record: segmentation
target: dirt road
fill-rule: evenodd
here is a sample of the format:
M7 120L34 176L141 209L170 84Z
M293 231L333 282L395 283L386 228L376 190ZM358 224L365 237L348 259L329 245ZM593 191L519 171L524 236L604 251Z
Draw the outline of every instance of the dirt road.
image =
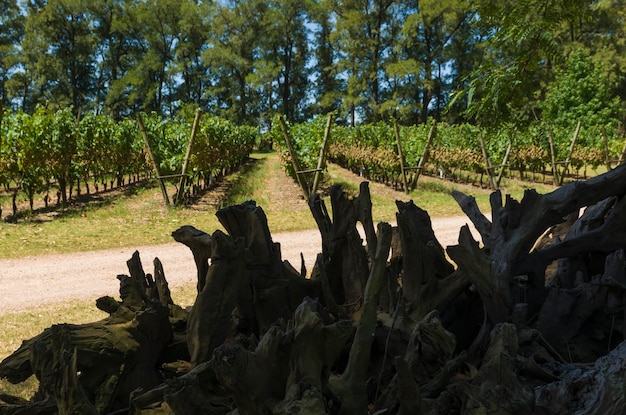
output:
M171 287L187 285L196 286L196 272L191 250L179 243L173 242L169 244L56 255L37 256L14 259L0 260L0 289L3 297L0 303L0 313L23 311L33 308L76 299L93 300L105 295L117 296L119 285L116 275L128 273L126 262L136 249L138 250L145 270L151 273L153 269L152 262L155 257L159 258L163 265L166 277ZM303 254L308 269L312 268L316 256L321 250L321 241L318 230L273 234L273 240L280 243L283 259L290 261L296 268L300 269L300 253ZM433 219L433 230L443 246L456 244L460 227L470 221L465 217Z

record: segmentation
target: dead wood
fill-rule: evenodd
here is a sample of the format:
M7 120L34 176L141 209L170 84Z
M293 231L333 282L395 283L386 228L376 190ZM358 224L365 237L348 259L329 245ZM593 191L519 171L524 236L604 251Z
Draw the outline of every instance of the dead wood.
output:
M108 413L114 410L127 407L131 393L138 387L154 387L163 380L158 365L164 351L172 339L172 329L170 325L170 308L162 305L158 299L150 299L147 294L151 289L149 278L143 271L137 252L128 262L129 270L133 276L119 276L121 301L114 305L110 298L99 299L98 303L111 312L110 316L98 322L79 325L65 324L51 327L32 339L25 341L20 348L0 363L0 378L5 378L13 383L21 383L34 373L37 377L44 392L55 402L58 413Z
M31 361L36 375L45 391L55 402L60 415L96 415L100 413L89 399L78 378L77 356L78 352L77 348L72 348L71 332L69 326L59 325L50 328L50 345L36 343L32 349Z
M333 214L331 218L324 203L319 194L312 195L309 201L311 211L320 231L322 242L322 261L315 264L317 268L323 267L333 299L328 300L342 306L347 314L354 314L357 318L363 300L362 296L367 279L368 269L368 257L356 225L358 220L363 220L366 233L369 237L368 243L373 247L374 243L370 227L371 213L367 214L371 202L369 198L369 191L362 191L368 188L366 183L361 187L362 193L355 198L349 198L340 186L332 186L329 191ZM312 275L317 275L315 268Z
M434 235L428 213L418 207L412 202L405 203L396 201L398 207L397 220L401 245L402 269L402 294L407 303L406 309L415 321L419 321L427 314L433 310L442 310L468 286L469 282L462 272L454 272L454 266L447 261L443 248Z
M255 201L249 201L242 204L221 209L217 211L216 216L227 232L233 239L242 238L245 240L245 247L249 253L249 257L248 261L251 266L266 266L270 267L275 265L275 261L280 260L279 249L272 241L266 217L261 207L256 205Z
M377 320L376 314L378 307L378 299L384 283L384 273L390 249L392 233L390 224L380 223L378 229L377 251L373 260L364 293L363 307L350 353L346 369L342 374L333 384L333 390L341 401L340 414L366 413L368 404L368 398L362 387L366 382L367 369L370 358L371 347L374 337L374 330Z
M172 232L172 237L177 241L189 247L193 255L197 270L197 289L198 293L202 291L206 282L206 276L208 271L211 248L211 238L208 234L189 225L185 225Z
M505 321L509 318L513 308L514 301L512 293L514 282L513 278L518 275L514 270L514 266L524 262L538 239L548 228L563 221L563 218L583 207L593 205L611 196L620 196L626 193L626 165L622 165L612 171L584 182L571 182L543 196L532 190L526 190L521 203L507 195L504 207L500 191L493 192L491 199L491 222L479 210L474 199L455 191L453 195L463 210L472 221L481 235L483 244L483 248L472 248L476 243L471 241L469 235L461 235L459 245L465 245L462 249L484 263L487 267L480 277L474 268L474 284L480 278L482 289L481 295L490 321L494 324ZM539 273L536 268L525 278L523 290L528 299L531 314L540 308L546 294L544 286L544 271ZM468 256L457 255L459 268L463 270L472 268ZM621 241L621 229L616 239ZM556 245L546 250L557 249Z
M206 283L203 289L198 295L190 312L187 324L187 339L192 365L196 365L210 360L214 349L225 341L229 334L235 335L236 331L233 325L238 323L234 321L235 310L241 301L251 303L248 287L250 283L245 261L243 239L234 241L218 229L211 237L211 264L207 273Z
M601 357L592 365L551 365L551 369L556 373L562 373L560 381L548 383L539 387L535 391L535 413L543 415L563 415L574 413L582 415L603 414L617 414L626 413L626 404L623 393L623 381L626 374L626 368L623 363L626 358L626 341L622 343L605 356Z
M281 259L280 246L272 241L264 211L253 202L220 210L218 217L229 234L217 231L210 235L186 226L173 233L174 237L191 248L198 271L198 295L189 315L173 303L161 263L155 259L153 275L144 272L137 252L128 263L130 276L120 276L120 301L104 296L96 304L110 316L96 324L55 326L32 338L0 364L0 376L18 384L34 373L40 378L42 397L32 404L1 395L0 414L46 413L221 414L389 414L568 414L622 413L626 326L626 267L624 215L625 168L621 167L588 182L568 185L544 196L528 190L520 203L495 191L491 197L491 220L480 212L473 198L455 192L455 197L481 234L482 244L473 238L467 226L461 227L458 244L446 249L458 269L452 266L434 235L428 214L411 203L398 202L398 228L381 223L375 237L368 184L362 184L358 197L350 197L338 187L331 187L332 219L319 195L311 198L310 207L322 235L322 246L310 280ZM366 245L357 232L357 221L364 225Z
M207 268L206 281L194 304L187 323L187 337L193 365L210 360L214 350L228 338L233 338L239 334L261 336L279 319L289 319L306 296L320 296L320 282L306 279L288 263L282 261L279 244L273 242L263 210L252 201L243 204L222 209L216 213L218 218L230 235L217 230L210 238L202 237L203 245L193 245L194 257L207 258L201 251L209 247L211 263ZM207 260L197 261L199 276Z

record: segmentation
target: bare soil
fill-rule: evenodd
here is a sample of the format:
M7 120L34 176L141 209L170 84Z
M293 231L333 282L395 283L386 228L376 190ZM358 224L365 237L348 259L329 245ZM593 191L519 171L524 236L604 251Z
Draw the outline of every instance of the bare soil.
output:
M190 249L181 244L173 242L168 244L122 248L77 253L39 256L0 260L0 289L2 293L0 313L19 312L76 299L93 300L105 295L118 296L119 282L115 276L128 273L126 262L135 250L139 251L146 272L152 272L152 262L156 256L162 262L167 280L172 288L196 285L196 269ZM308 270L312 268L317 253L321 251L321 240L318 230L272 234L273 240L281 244L282 257L299 270L302 254ZM306 204L296 183L284 174L282 169L270 169L270 176L267 180L267 192L270 196L270 203L280 209ZM455 244L460 227L470 221L465 217L433 218L433 229L443 246ZM372 193L403 199L405 195L381 184L370 183ZM220 192L227 192L227 185L219 186L200 203L212 206L223 197ZM346 172L357 182L362 180L356 175Z

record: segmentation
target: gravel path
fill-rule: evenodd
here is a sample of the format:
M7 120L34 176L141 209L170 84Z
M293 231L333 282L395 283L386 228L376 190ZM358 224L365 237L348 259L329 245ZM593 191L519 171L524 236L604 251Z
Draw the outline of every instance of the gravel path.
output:
M124 248L56 255L49 255L0 260L0 288L3 299L0 303L0 313L23 311L33 308L77 299L94 300L105 295L118 296L119 283L115 276L128 273L126 262L135 250L139 251L146 272L153 272L152 260L157 256L162 262L167 280L172 288L187 285L196 286L196 270L191 252L186 246L175 242L168 244L130 248ZM300 269L300 252L304 256L307 269L311 270L317 253L321 251L321 241L318 230L272 234L273 240L280 243L283 259L291 262L296 269ZM465 217L433 218L433 230L443 246L455 244L461 226L470 221Z

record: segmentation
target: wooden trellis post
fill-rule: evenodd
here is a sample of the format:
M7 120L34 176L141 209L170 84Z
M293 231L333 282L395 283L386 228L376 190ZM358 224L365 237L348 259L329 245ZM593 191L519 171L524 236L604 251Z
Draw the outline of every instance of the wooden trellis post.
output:
M481 131L479 134L479 139L486 168L492 188L497 191L499 187L498 183L495 177L494 170L491 160L489 156L485 145L483 136Z
M296 176L299 186L300 186L307 201L309 200L310 192L307 180L303 175L304 171L301 170L299 162L291 141L291 139L285 122L282 116L279 119L281 126L282 131L286 142L292 163Z
M195 116L193 123L188 146L183 165L177 194L175 200L175 204L179 205L182 203L187 176L187 170L195 137L201 116L202 113L200 109L196 109Z
M396 119L394 118L393 122L393 126L396 140L397 144L398 154L400 165L404 189L406 194L409 194L410 190L408 186L407 181L406 172L404 164L404 157L398 124Z
M558 177L559 175L557 168L556 157L554 139L551 133L548 133L548 138L550 147L551 159L553 178L553 185L558 186L560 181Z
M420 175L428 158L429 150L436 131L436 120L433 120L422 154L416 167L406 167L404 161L404 155L397 122L394 118L394 131L396 139L400 161L401 170L405 191L408 195L411 189L415 189ZM416 170L416 173L409 186L406 176L406 172L410 170Z
M571 162L571 158L575 147L580 130L582 122L578 121L570 146L566 159L563 164L562 174L559 175L559 179L558 184L561 185L563 184L563 180L567 173Z
M418 180L421 173L424 168L425 164L427 161L429 153L429 149L431 145L435 135L436 129L436 120L434 120L429 131L427 139L421 156L419 160L415 177L411 186L413 190L417 185Z
M163 178L160 173L159 167L155 157L151 149L148 136L140 113L138 112L136 115L139 127L145 142L146 148L153 165L156 174L159 181L164 201L166 208L169 208L170 204L169 198L167 192Z
M618 165L623 163L626 153L626 140L622 149L622 151L618 160Z
M605 126L602 126L602 130L603 146L605 162L608 171L612 170L611 161L609 151L608 140Z
M512 139L508 144L506 152L499 170L496 182L499 188L500 183L503 176L504 170L507 166L509 157L512 150Z
M328 147L330 139L330 133L332 125L333 114L329 112L322 145L320 152L316 169L312 188L310 193L315 193L318 189L322 171L325 160Z

